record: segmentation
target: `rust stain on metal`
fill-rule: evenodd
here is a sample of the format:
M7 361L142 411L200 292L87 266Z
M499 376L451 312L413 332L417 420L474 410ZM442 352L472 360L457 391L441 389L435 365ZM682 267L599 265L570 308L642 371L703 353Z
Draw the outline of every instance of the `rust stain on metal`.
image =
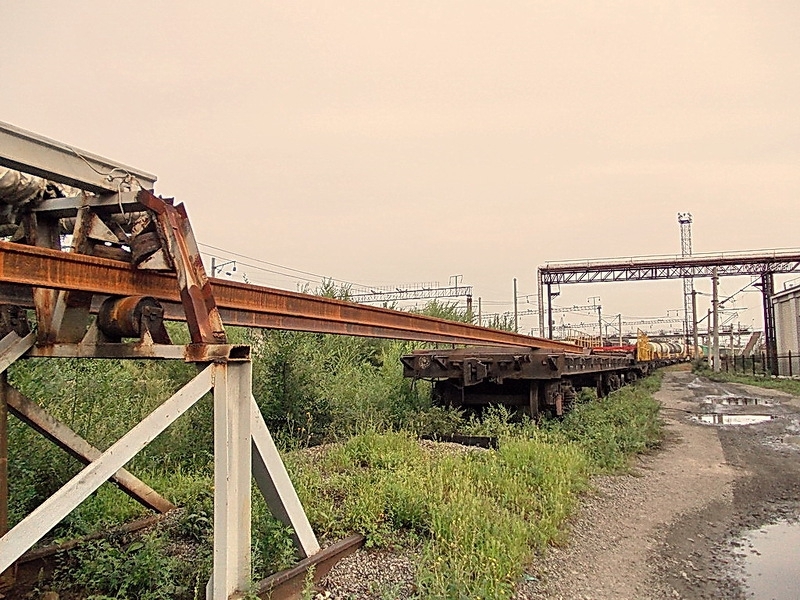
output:
M170 255L175 263L181 299L186 312L187 323L194 343L225 344L227 339L210 284L203 267L201 257L183 205L174 206L155 196L150 191L142 190L137 195L137 200L156 214L161 234L166 240Z
M163 316L163 310L154 298L145 296L128 296L121 298L110 298L103 303L98 314L97 325L105 334L113 338L138 338L143 334L142 319L148 317L151 313L160 311Z
M268 328L448 343L531 347L578 353L583 350L571 344L490 329L382 308L236 282L211 279L210 285L219 310L229 324ZM136 270L121 262L0 241L0 282L4 282L61 289L75 289L110 295L140 295L151 296L162 302L181 302L175 274ZM180 315L165 305L169 314L167 318L182 319Z
M185 347L185 361L190 362L215 362L242 361L250 359L250 345L204 344L191 344Z

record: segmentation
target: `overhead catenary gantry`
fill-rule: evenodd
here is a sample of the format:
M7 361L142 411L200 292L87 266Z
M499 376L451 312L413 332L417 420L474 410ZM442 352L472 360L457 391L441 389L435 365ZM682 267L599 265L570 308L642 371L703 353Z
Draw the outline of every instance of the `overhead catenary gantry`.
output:
M552 316L545 323L545 310L551 306L553 285L632 281L645 281L732 276L748 276L759 277L763 299L766 351L768 363L773 373L777 374L777 349L773 310L770 298L774 292L774 274L800 272L800 249L745 252L732 252L716 254L696 254L692 256L669 256L624 258L600 261L582 260L554 264L548 263L538 268L537 276L541 331L548 331L552 339Z
M296 546L307 568L349 548L346 542L321 550L251 392L250 347L229 344L224 326L232 325L446 343L546 349L556 352L580 352L574 345L333 299L207 278L185 207L154 195L155 176L0 122L0 233L6 240L0 242L0 572L5 571L103 482L110 480L147 507L163 513L173 505L121 467L209 391L214 393L214 517L213 572L206 597L221 600L246 591L250 584L250 493L251 473L274 515L294 530ZM6 370L17 360L41 357L178 359L198 364L199 374L107 450L100 451L7 383ZM7 414L8 410L87 465L84 469L27 517L7 531ZM178 346L171 341L163 320L186 321L192 344ZM36 310L36 329L28 325L27 310Z

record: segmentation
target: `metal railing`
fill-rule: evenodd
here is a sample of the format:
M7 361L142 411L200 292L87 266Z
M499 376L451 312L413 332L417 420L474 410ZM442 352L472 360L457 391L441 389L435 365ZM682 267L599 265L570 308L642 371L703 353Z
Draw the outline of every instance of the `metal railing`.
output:
M721 370L727 373L739 374L762 375L771 375L772 371L770 361L764 352L747 357L743 355L735 356L720 356L720 366ZM779 355L774 358L777 362L779 376L800 377L800 355L789 351L785 354Z

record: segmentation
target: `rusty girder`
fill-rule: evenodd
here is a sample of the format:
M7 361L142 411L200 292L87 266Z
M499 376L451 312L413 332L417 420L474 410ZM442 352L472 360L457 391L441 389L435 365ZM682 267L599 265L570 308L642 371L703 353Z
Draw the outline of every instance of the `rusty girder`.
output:
M211 279L211 289L224 324L371 337L463 344L531 347L570 352L581 352L571 344L479 327L472 325L311 295L217 279ZM105 295L126 296L149 296L166 303L180 304L181 298L174 273L137 270L125 263L102 258L0 241L0 283L68 290L76 290ZM183 311L166 307L166 318L184 320Z

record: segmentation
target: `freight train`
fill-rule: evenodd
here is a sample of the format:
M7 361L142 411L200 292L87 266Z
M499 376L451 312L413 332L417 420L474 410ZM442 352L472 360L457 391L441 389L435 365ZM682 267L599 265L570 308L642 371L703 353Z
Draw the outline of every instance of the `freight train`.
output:
M576 348L576 352L555 352L537 348L479 347L417 350L401 357L405 377L432 381L434 399L439 404L456 408L478 408L499 403L515 410L522 410L533 418L546 412L560 417L568 410L581 388L594 388L600 397L651 373L655 368L686 360L685 349L679 344L668 342L652 342L640 331L636 345L590 348Z

